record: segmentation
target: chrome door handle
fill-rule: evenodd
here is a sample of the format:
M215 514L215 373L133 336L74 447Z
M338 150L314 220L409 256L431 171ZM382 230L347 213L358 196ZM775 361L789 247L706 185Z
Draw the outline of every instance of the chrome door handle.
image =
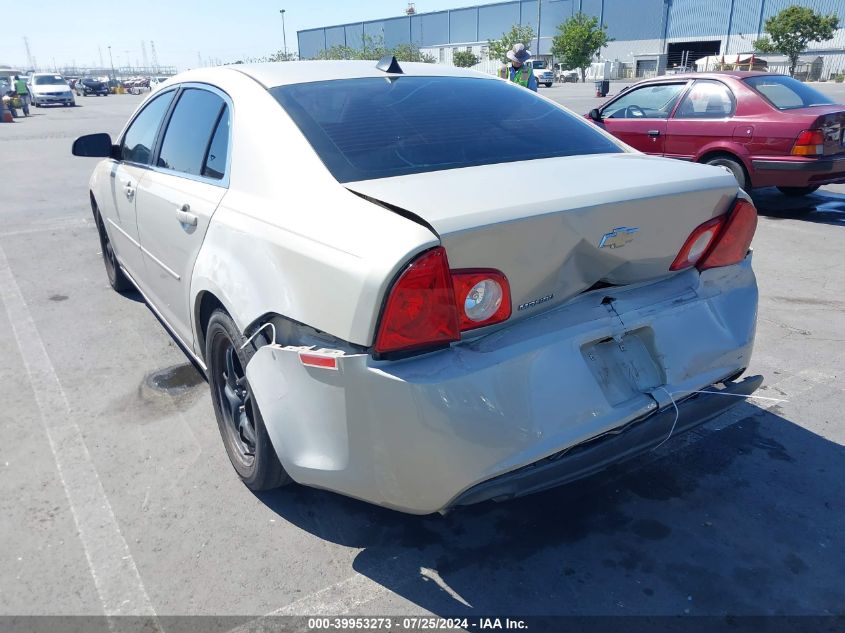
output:
M655 138L661 135L659 130L650 130L646 133L651 137Z
M185 225L192 226L197 226L198 222L198 217L194 214L190 212L190 207L187 203L177 207L176 216L179 222Z
M134 184L130 181L125 181L123 189L126 196L130 201L134 197L135 193L135 189Z

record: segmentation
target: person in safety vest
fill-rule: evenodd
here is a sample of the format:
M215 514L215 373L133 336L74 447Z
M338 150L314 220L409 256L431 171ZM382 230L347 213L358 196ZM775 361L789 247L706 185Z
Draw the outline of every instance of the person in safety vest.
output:
M30 97L28 87L25 80L16 75L14 79L13 87L17 95L20 99L23 111L25 116L29 116L29 99Z
M507 52L506 56L510 60L510 64L505 67L506 78L513 82L536 92L538 89L538 81L531 66L527 63L532 57L531 52L527 50L523 44L517 43Z

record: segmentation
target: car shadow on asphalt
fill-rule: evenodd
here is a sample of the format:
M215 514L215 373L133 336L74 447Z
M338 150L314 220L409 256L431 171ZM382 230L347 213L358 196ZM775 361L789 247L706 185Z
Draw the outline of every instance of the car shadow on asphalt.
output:
M661 450L572 485L500 504L490 502L452 511L446 515L409 516L325 492L297 486L258 495L262 501L287 521L330 542L361 550L352 564L355 571L426 610L442 616L502 614L541 615L572 614L823 614L842 611L845 599L840 573L845 563L845 448L780 417L777 405L768 411L744 402L729 413L736 422L716 431L709 426L670 441ZM386 593L350 607L363 613L374 612Z
M819 190L809 195L797 197L789 197L781 194L775 187L753 191L752 196L759 215L777 220L782 219L791 219L809 222L845 226L845 195L825 190Z

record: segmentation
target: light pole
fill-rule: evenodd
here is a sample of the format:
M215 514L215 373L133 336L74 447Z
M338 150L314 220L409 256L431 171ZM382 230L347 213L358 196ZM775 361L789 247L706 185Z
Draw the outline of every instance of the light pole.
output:
M285 14L286 10L284 9L280 9L280 13L282 18L283 28L283 39L284 53L285 61L287 61L287 54L288 54L286 42Z
M111 79L114 80L116 79L115 74L112 55L112 47L109 45L108 47L111 71L112 74Z

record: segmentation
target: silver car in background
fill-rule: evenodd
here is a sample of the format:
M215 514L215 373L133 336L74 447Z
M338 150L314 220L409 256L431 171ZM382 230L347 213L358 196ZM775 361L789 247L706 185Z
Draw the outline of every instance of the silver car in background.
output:
M75 97L69 85L62 75L54 73L35 73L31 75L28 84L32 103L35 107L39 107L49 105L56 105L75 106Z
M584 477L655 446L738 403L761 384L760 376L737 380L749 363L755 333L757 290L749 247L756 225L755 207L726 170L642 155L559 105L514 84L468 70L387 60L372 62L301 62L198 69L178 76L147 97L114 143L107 134L83 136L74 143L75 155L104 157L90 179L90 199L110 283L119 292L136 286L182 348L206 374L223 442L236 472L250 489L262 490L294 482L333 491L406 512L424 514L490 499L507 499ZM539 177L549 186L540 191L531 184Z

